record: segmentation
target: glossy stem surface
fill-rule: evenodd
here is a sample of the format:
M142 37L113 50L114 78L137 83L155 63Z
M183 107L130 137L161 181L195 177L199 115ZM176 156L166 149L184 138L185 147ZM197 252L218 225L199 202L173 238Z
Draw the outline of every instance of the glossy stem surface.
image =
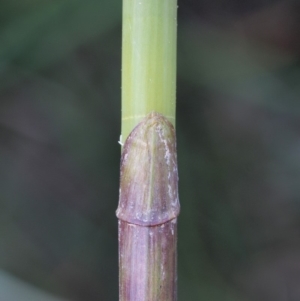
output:
M123 0L122 55L122 142L124 142L131 131L142 119L152 111L158 112L162 114L175 125L176 71L176 45L177 23L177 0Z

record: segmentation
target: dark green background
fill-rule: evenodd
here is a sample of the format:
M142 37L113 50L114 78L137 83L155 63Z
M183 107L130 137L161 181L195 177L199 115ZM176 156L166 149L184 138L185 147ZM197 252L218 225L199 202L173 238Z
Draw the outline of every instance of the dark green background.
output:
M177 124L181 212L179 219L179 301L254 300L273 301L300 300L300 208L299 204L300 190L300 41L300 5L295 1L181 0L179 4L178 53ZM120 134L121 0L1 0L0 5L0 301L52 301L51 294L73 301L116 301L118 297L117 242L117 221L115 214L118 198L120 146L117 142ZM38 290L43 290L46 295L36 295Z

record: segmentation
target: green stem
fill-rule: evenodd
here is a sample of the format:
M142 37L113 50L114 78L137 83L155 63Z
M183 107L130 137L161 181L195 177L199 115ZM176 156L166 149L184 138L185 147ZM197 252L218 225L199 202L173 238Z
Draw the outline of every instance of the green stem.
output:
M170 122L175 126L176 60L177 7L177 0L123 0L123 15L122 68L122 141L124 142L128 135L132 130L136 124L152 111L156 111L167 117Z

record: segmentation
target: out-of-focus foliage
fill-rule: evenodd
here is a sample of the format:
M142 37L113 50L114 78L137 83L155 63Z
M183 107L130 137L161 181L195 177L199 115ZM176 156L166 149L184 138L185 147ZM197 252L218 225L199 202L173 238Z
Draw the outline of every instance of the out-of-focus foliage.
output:
M52 296L48 293L44 292L40 289L39 289L21 281L2 271L0 271L1 300L10 301L20 300L25 301L64 301L60 298L56 298Z
M180 192L182 210L179 221L179 300L255 300L273 301L300 300L299 281L300 274L299 205L300 156L299 151L300 83L299 4L295 1L259 1L181 0L179 5L178 50L178 98L177 121ZM118 198L120 148L118 142L120 126L121 0L3 0L0 4L0 291L0 300L58 300L51 296L56 295L67 300L94 300L109 301L118 299L117 242L117 222L115 215Z

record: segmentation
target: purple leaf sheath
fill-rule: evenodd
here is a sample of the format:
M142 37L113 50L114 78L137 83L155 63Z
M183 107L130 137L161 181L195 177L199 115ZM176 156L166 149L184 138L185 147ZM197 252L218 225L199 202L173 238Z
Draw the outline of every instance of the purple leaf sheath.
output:
M178 195L178 180L175 131L173 125L161 114L152 112L134 128L128 137L124 145L121 160L120 193L117 215L119 222L119 301L177 301L177 218L180 209Z

